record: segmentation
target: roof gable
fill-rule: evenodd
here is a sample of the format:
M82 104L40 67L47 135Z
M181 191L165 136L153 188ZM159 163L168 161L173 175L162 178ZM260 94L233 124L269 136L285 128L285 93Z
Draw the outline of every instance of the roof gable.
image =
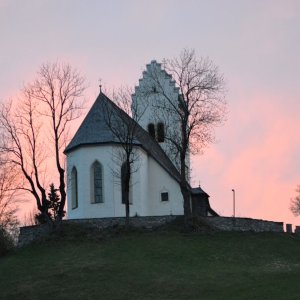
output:
M131 122L135 122L133 119L117 106L104 94L100 93L84 120L71 141L66 148L64 152L66 154L81 146L92 145L106 144L110 143L119 144L121 143L111 130L107 124L105 112L107 111L107 105L117 113L120 114L121 118L124 123ZM180 181L180 176L178 171L160 146L141 126L136 123L134 136L135 136L134 144L141 147L159 163L172 177L178 181Z
M98 144L112 142L116 141L114 135L109 129L105 121L104 116L103 101L100 101L103 99L104 95L100 93L87 115L82 123L71 141L65 149L64 153L67 153L76 148L82 145Z

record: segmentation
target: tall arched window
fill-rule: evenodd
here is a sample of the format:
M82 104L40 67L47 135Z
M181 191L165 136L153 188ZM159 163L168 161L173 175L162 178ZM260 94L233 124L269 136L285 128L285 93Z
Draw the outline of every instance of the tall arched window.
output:
M157 124L157 140L160 144L160 142L164 142L165 139L164 124L161 122Z
M91 170L92 176L91 175L92 191L92 197L91 202L94 203L102 203L104 202L103 195L103 174L102 165L97 161L95 161L92 166Z
M72 209L74 209L78 207L78 187L77 172L76 167L73 167L72 171L71 172L71 193Z
M151 124L148 124L148 132L150 136L154 139L155 139L155 127L153 123L149 123Z

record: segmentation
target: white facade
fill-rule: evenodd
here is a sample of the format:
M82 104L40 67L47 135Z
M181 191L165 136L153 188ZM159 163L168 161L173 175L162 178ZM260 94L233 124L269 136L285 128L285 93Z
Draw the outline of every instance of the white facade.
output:
M146 71L143 72L143 76L139 81L139 85L135 88L135 92L132 97L134 114L136 114L139 125L147 131L149 131L148 124L154 124L156 132L159 123L163 123L165 134L171 136L180 137L180 122L177 114L174 114L174 109L172 109L172 105L178 105L179 89L175 86L175 82L165 71L161 69L161 65L154 61L152 61L147 67ZM167 139L162 142L158 141L160 145L179 170L179 159L174 150L173 145Z
M146 132L141 129L144 138L136 149L139 159L136 163L136 172L132 173L130 192L132 202L130 209L130 216L148 216L183 215L183 199L178 181L180 176L176 170L180 169L179 158L171 143L165 137L162 142L158 137L158 127L162 125L164 137L171 136L175 139L181 139L180 121L171 106L178 105L179 90L170 76L161 67L156 61L152 61L147 67L132 98L132 110L134 116L139 116L136 120ZM125 217L125 204L122 204L122 192L120 175L121 164L116 162L115 155L120 147L104 122L105 117L102 103L110 105L111 101L101 92L83 123L66 149L67 161L67 199L68 204L67 215L69 219L116 217ZM155 128L154 136L150 134L149 124ZM187 157L186 163L189 175L189 157ZM95 164L99 170L95 173Z
M96 145L94 146L85 146L77 148L67 154L68 200L68 204L67 215L68 219L96 218L109 217L125 217L125 206L121 200L121 189L120 178L116 174L120 167L113 160L113 152L117 145ZM183 201L179 186L175 179L168 174L155 160L141 149L139 151L138 171L132 174L132 203L130 206L130 216L137 216L183 215ZM96 160L102 165L103 183L103 203L93 203L92 198L92 187L91 180L92 176L91 167ZM71 173L75 166L77 173L77 196L78 206L72 209L72 196L72 185L73 183ZM168 201L161 201L161 193L168 193Z
M171 76L164 71L161 67L161 65L154 60L148 65L146 71L143 72L143 76L139 81L139 85L135 88L135 92L132 97L133 105L133 113L137 115L138 123L147 131L149 131L148 124L153 124L156 130L159 123L163 124L166 137L168 137L162 142L158 141L160 145L179 171L180 169L180 159L175 146L170 140L176 141L177 144L180 144L181 136L181 122L177 112L176 112L178 105L179 90ZM187 153L186 161L188 181L190 176L190 160L189 153Z

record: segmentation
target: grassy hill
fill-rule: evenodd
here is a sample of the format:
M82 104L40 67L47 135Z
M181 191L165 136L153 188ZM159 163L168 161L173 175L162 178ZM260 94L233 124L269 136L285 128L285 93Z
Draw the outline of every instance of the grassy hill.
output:
M76 234L62 234L58 241L49 240L27 247L0 259L0 299L37 299L41 300L54 299L215 299L300 299L300 238L286 234L222 233L213 233L199 234L170 231L115 233L109 237L98 236L94 240L86 237L82 232L76 230Z

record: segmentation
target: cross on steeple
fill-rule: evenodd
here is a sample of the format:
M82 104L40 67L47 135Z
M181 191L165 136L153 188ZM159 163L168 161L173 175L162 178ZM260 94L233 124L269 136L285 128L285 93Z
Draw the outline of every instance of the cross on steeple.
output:
M102 79L100 77L99 82L100 94L102 91L102 83L101 85Z

